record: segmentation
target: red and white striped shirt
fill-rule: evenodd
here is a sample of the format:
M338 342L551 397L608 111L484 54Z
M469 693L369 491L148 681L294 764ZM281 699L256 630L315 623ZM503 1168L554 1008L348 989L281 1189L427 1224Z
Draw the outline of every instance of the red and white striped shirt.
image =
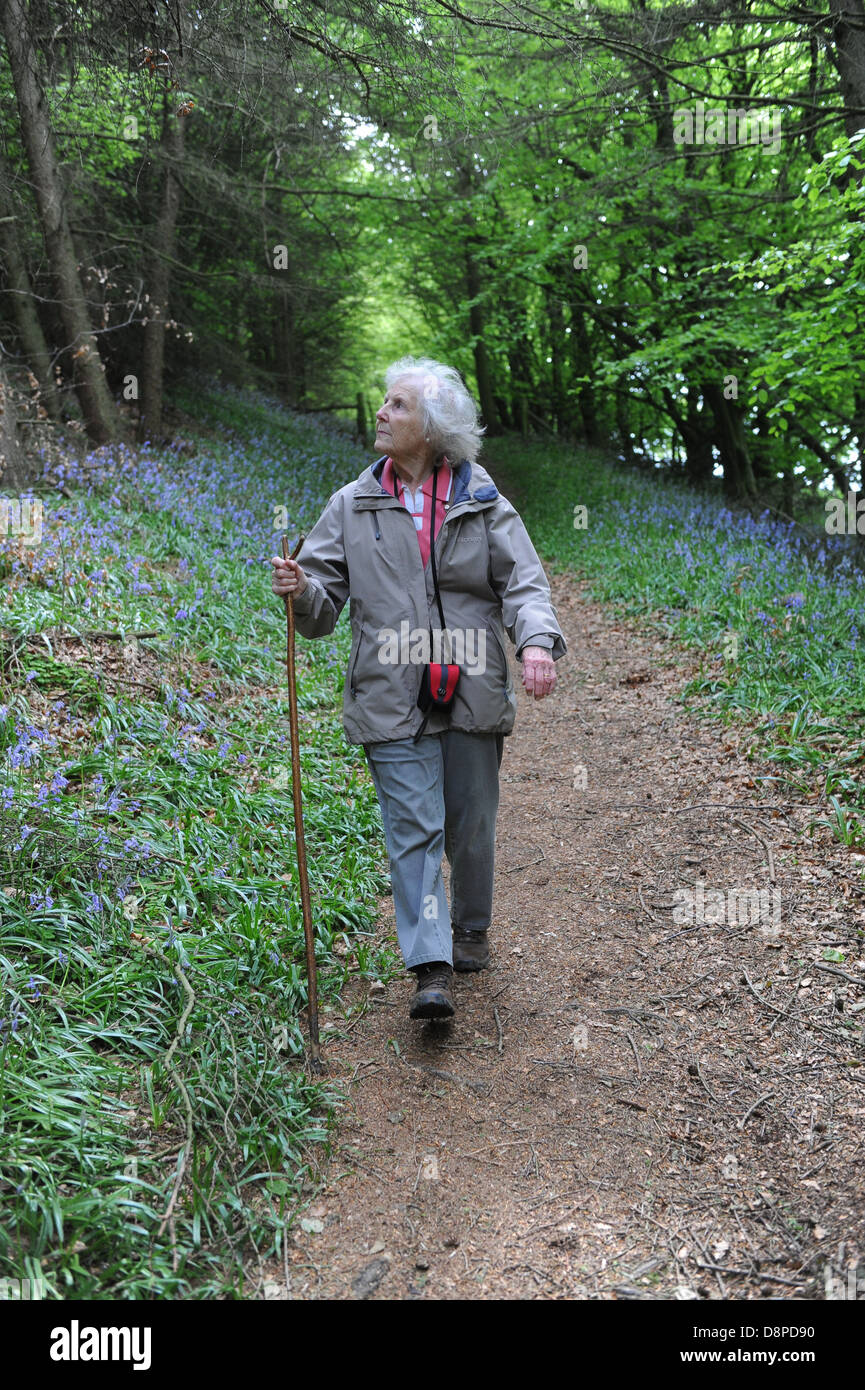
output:
M392 459L388 457L383 468L381 481L384 488L402 501L413 517L416 529L424 569L429 562L430 548L430 514L432 502L433 474L428 478L417 491L413 492L401 482L395 471ZM445 503L450 495L452 483L452 471L446 459L438 470L436 493L435 535L438 535L447 510Z

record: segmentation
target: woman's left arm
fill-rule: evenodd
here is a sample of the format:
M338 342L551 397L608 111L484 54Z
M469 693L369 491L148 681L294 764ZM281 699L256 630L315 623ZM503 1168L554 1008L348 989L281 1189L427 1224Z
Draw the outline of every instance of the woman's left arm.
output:
M490 557L490 582L501 603L503 622L509 636L515 644L517 658L529 662L554 662L567 652L567 646L551 601L551 592L543 567L522 520L510 502L500 495L495 505L485 511ZM543 634L552 640L552 650L531 646L531 639ZM528 690L528 670L524 669L524 681Z

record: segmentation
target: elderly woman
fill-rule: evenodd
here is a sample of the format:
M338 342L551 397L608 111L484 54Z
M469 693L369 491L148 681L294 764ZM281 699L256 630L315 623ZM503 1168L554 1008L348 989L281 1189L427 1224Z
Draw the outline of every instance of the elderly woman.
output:
M398 937L406 966L418 979L409 1014L414 1019L453 1016L452 973L483 969L489 962L488 932L492 908L495 833L503 739L513 728L517 706L504 643L505 630L522 660L524 689L537 700L551 693L556 682L555 661L567 651L543 569L519 515L477 461L481 439L477 408L456 370L432 359L406 357L388 367L384 402L377 414L376 446L385 452L356 479L333 494L304 544L303 564L273 556L273 593L293 596L297 630L308 639L330 635L348 599L353 640L345 681L343 720L347 741L363 745L380 804L389 859ZM425 710L417 701L431 662L445 663L442 704ZM448 906L442 875L442 852L450 862L452 911ZM431 667L436 689L442 665Z

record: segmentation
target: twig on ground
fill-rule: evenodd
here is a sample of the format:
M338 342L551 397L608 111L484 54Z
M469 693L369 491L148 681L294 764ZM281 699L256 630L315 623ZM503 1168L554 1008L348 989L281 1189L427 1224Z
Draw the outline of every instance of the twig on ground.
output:
M637 1065L638 1071L638 1076L642 1079L643 1071L641 1061L636 1045L632 1036L628 1033L626 1033L626 1037L633 1051Z
M767 854L770 880L774 884L776 879L772 849L768 840L758 832L737 818L732 818L733 823L743 829L761 842Z
M757 1108L765 1101L770 1098L774 1097L775 1091L770 1091L761 1096L751 1105L746 1113L736 1124L739 1129L743 1129L747 1121Z
M727 1291L720 1273L719 1267L711 1263L708 1252L700 1239L692 1229L688 1226L688 1231L694 1241L699 1247L705 1258L705 1264L702 1266L710 1269L714 1272L722 1298L727 1298ZM704 1263L695 1258L695 1263L699 1266Z
M643 898L641 885L638 885L638 894L640 902L646 913L652 920L659 920L646 904Z
M602 1009L603 1014L613 1015L625 1014L636 1019L641 1020L648 1018L662 1021L666 1021L664 1016L639 1007L625 1006L616 1006Z
M778 1008L761 997L757 991L746 970L743 966L743 975L748 986L754 996L764 1007L781 1016L789 1019L789 1012Z
M487 1096L489 1088L485 1083L469 1080L465 1080L450 1072L425 1065L408 1062L405 1058L400 1058L404 1065L442 1080L452 1082L473 1092L478 1095Z
M786 807L791 807L812 809L818 803L814 801L804 802L796 802L792 801L761 804L753 801L748 803L694 803L679 807L673 807L663 808L665 813L671 812L678 813L693 810L731 810L735 809L756 810L774 810Z
M506 870L507 873L512 873L522 871L545 860L545 854L543 850L541 850L540 857L532 861L530 861L522 865L515 866Z
M693 1064L694 1072L707 1094L714 1103L720 1105L720 1101L713 1093L707 1085L700 1069L699 1061L695 1060Z
M142 631L131 629L127 631L116 630L98 631L94 630L77 633L54 633L55 640L84 641L91 639L124 640L132 637L139 639L160 637L161 633L154 630Z
M865 987L865 978L858 978L834 966L822 963L815 963L814 968L839 977L847 981L860 987Z

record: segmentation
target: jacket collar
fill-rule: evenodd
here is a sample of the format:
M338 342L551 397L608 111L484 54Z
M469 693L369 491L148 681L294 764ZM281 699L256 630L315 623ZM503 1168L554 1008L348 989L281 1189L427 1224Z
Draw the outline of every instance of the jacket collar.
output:
M500 494L486 471L464 459L453 468L453 490L448 505L448 511L452 511L459 505L466 502L493 503ZM384 454L360 475L355 486L353 504L354 509L384 505L403 505L382 486L382 472L388 455Z

